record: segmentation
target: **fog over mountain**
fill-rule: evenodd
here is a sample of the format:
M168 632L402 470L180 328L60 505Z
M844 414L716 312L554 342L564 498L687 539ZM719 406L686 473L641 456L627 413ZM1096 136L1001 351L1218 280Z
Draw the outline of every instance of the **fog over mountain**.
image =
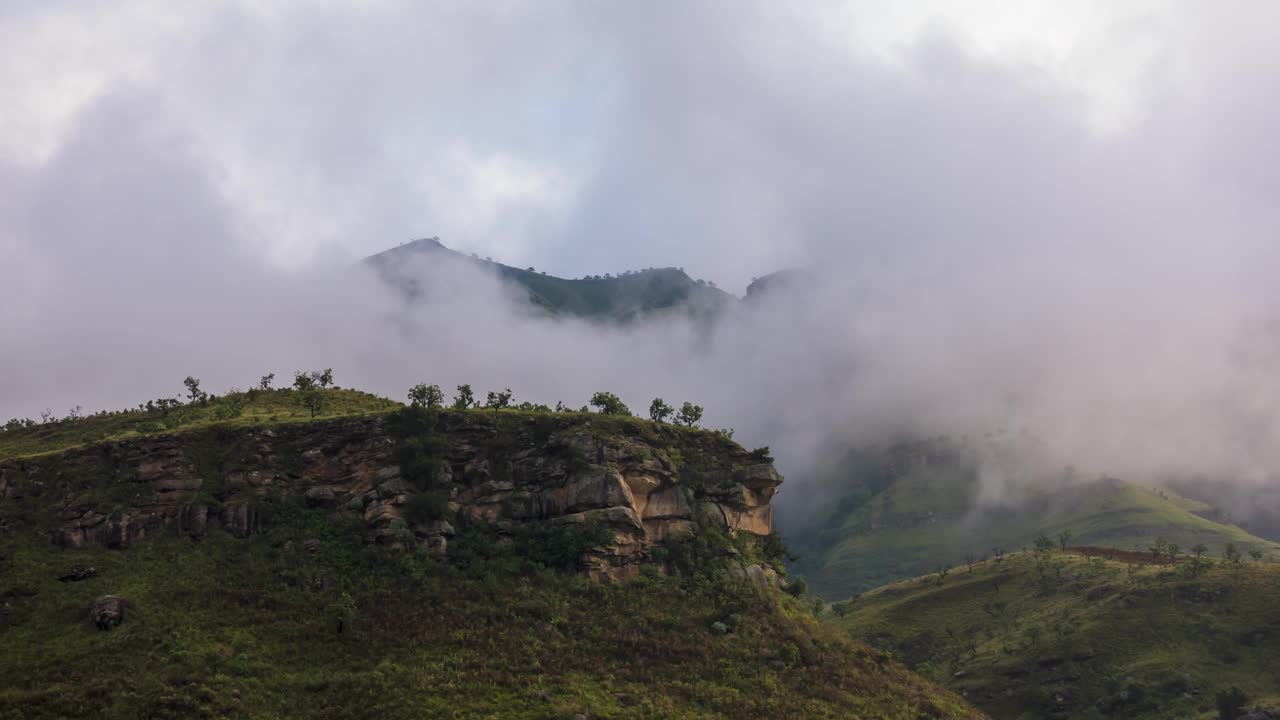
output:
M706 405L706 425L735 428L744 445L771 445L794 495L833 441L869 441L917 433L1004 437L1036 451L1036 466L1148 479L1173 471L1213 473L1246 483L1271 482L1280 463L1280 318L1276 284L1280 133L1280 61L1269 49L1278 11L1269 3L1232 3L1231 13L1176 2L1117 18L1105 13L1081 36L1080 54L1106 56L1137 35L1151 48L1125 92L1134 109L1121 121L1099 125L1090 93L1036 62L975 47L963 27L938 25L904 38L888 60L842 34L835 20L886 11L873 3L791 13L771 3L543 4L299 3L262 6L245 1L178 15L161 4L15 3L0 9L0 67L50 62L49 74L0 74L0 95L19 100L0 120L0 416L117 408L177 392L188 373L212 389L249 385L265 372L333 366L339 382L400 398L412 382L514 389L517 400L583 405L594 390L614 390L639 414L654 396ZM742 293L750 277L788 266L810 268L812 284L784 289L727 314L713 330L673 318L619 328L537 316L516 292L466 263L422 263L426 296L409 304L355 261L406 239L433 235L455 248L565 276L673 265ZM1016 480L993 470L983 492L997 501Z

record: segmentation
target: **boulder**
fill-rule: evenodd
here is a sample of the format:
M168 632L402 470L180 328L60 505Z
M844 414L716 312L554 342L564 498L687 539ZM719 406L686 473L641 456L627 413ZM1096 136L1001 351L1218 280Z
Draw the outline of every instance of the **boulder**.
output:
M317 486L307 490L304 495L304 501L307 506L312 507L326 507L334 504L337 496L335 492L332 488L324 486Z
M71 568L59 576L58 580L62 582L78 582L90 579L97 576L98 572L94 567L88 566L76 565Z
M108 630L119 625L124 621L127 602L124 598L114 595L104 595L95 599L91 610L90 617L95 626L102 630Z

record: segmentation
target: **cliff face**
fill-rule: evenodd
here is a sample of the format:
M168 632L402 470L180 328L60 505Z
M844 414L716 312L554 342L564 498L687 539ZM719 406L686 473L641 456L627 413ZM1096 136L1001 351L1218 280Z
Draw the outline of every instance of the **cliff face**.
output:
M393 549L415 548L445 556L457 521L474 522L507 534L528 523L600 523L612 539L583 555L582 569L596 578L632 577L671 538L713 524L730 531L765 535L771 532L771 500L782 479L769 462L721 436L621 418L581 415L530 415L468 411L441 413L432 430L431 478L408 472L397 463L398 449L414 438L398 431L391 416L369 416L276 426L216 427L164 436L109 443L40 457L0 460L0 494L58 544L124 547L167 529L200 537L216 525L241 538L257 533L271 520L262 510L263 498L288 499L363 522L370 540ZM430 495L440 508L422 512Z

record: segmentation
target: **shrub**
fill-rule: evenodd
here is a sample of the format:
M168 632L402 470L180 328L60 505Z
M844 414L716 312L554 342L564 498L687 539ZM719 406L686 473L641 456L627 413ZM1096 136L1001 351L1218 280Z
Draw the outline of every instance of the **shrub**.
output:
M798 576L787 584L785 588L786 592L796 598L802 598L806 596L808 591L807 582L803 576Z
M443 490L429 490L411 495L405 507L404 518L412 525L428 523L446 519L449 513L449 494Z
M1247 695L1239 688L1233 686L1227 689L1219 690L1215 695L1215 702L1220 720L1237 720L1244 711L1244 706L1248 700Z

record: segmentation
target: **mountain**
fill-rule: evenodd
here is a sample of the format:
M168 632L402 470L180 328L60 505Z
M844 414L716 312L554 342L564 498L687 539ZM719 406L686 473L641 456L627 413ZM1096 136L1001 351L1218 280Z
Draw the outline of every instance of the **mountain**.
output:
M784 528L800 559L796 568L819 594L835 600L894 581L991 555L995 548L1011 551L1031 546L1040 533L1055 539L1065 531L1074 543L1144 551L1160 537L1187 550L1201 542L1217 554L1229 543L1270 553L1280 550L1280 545L1203 516L1211 507L1163 488L1143 487L1109 477L1090 481L1064 478L1054 483L1042 482L1007 491L999 504L978 502L980 474L969 448L941 439L849 452L811 494L825 499L812 515Z
M771 499L781 479L764 455L746 451L720 433L607 415L490 408L455 410L412 408L351 390L240 392L191 404L108 414L0 431L0 668L0 718L737 718L984 718L967 703L817 620L780 571L784 549L771 532Z
M580 279L561 278L536 271L531 268L521 269L490 260L464 255L448 248L434 238L413 241L372 256L364 261L376 268L384 279L401 288L411 297L418 293L421 279L415 271L421 267L420 263L459 261L472 263L521 289L531 303L551 315L575 317L604 321L626 321L668 313L683 313L695 317L712 317L736 303L735 297L704 282L692 280L681 268L646 269L615 276L592 276Z
M1280 634L1280 564L1244 559L1239 562L1084 548L1022 552L964 567L888 585L836 606L833 621L856 637L887 651L969 699L996 718L1078 719L1109 718L1139 719L1244 717L1244 708L1280 703L1280 676L1275 671L1275 646ZM1220 716L1218 696L1234 687L1242 691L1244 700ZM1246 716L1258 720L1277 717L1262 711Z

